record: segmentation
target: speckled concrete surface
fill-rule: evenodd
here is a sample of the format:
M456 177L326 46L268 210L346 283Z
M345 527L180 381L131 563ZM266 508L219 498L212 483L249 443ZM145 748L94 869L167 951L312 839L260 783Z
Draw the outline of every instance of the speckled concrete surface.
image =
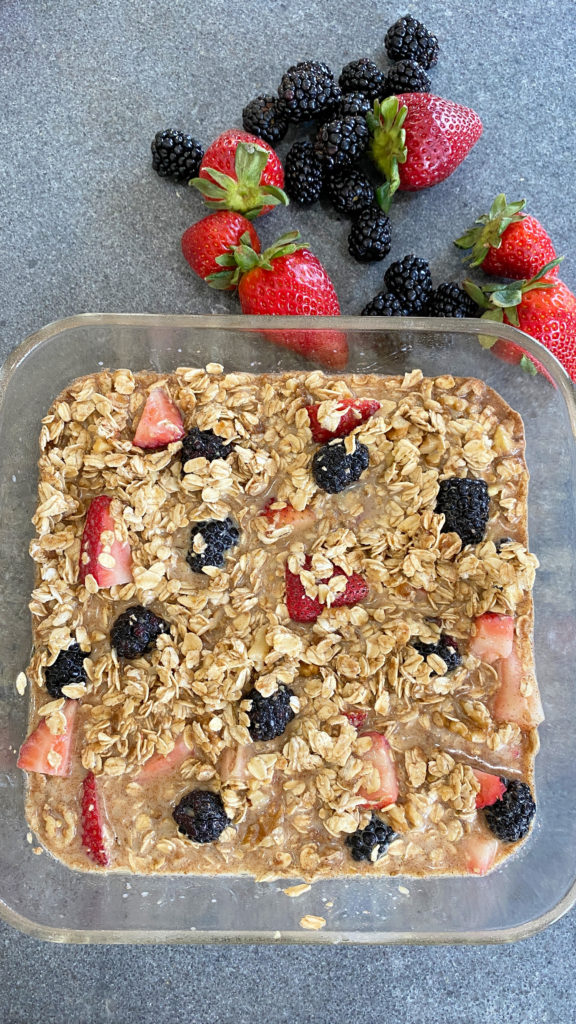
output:
M148 147L155 130L168 126L185 127L206 140L238 121L242 106L252 95L275 86L285 65L306 57L322 58L336 68L361 54L382 59L384 29L404 11L404 4L309 0L305 5L247 0L238 5L222 0L99 0L4 0L0 5L0 357L41 324L82 311L227 312L236 309L234 298L211 292L191 276L179 253L179 234L201 214L199 200L186 189L159 180L150 170ZM418 949L170 948L74 948L43 945L1 925L0 1018L8 1024L168 1022L194 1024L258 1024L262 1022L348 1022L392 1017L408 1024L440 1019L446 1024L563 1024L576 1019L574 912L545 933L515 947ZM400 198L393 208L394 257L412 250L431 258L436 281L459 277L459 257L450 242L499 191L525 196L567 258L561 277L576 286L572 217L575 200L573 111L576 99L571 55L576 39L574 12L564 0L516 3L415 0L410 9L439 34L443 55L432 76L435 91L476 107L486 125L483 139L456 174L431 192ZM361 268L346 256L346 224L320 205L310 211L282 210L258 224L265 242L296 225L330 270L345 313L357 313L382 284L382 265Z

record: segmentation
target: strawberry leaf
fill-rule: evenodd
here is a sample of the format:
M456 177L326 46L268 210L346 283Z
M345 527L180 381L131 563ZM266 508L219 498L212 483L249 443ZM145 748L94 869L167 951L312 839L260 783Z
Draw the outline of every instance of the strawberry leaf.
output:
M523 355L521 359L519 364L521 368L532 376L537 375L538 371L536 366L528 356Z
M407 158L406 133L403 127L408 111L405 105L401 107L397 96L392 96L380 101L375 101L373 113L367 115L366 122L372 136L369 151L371 158L387 181L377 190L377 199L380 207L385 213L389 211L392 199L400 184L398 164L404 164Z
M522 220L524 215L519 212L525 207L525 200L521 200L507 204L505 195L501 193L493 201L489 214L480 216L472 227L463 235L454 241L456 246L465 249L472 249L470 255L466 258L472 267L482 264L490 248L501 248L503 232L513 223Z

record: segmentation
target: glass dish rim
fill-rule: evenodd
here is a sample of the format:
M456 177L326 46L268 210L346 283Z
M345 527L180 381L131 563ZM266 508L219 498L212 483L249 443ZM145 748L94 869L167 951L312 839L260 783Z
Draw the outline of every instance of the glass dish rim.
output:
M250 932L237 931L141 930L98 930L61 928L40 924L13 910L0 897L0 919L33 938L62 943L97 944L244 945L248 944L295 945L409 945L492 944L507 943L531 937L555 922L572 908L576 900L576 878L555 906L524 924L496 930L436 933L432 931L420 932L320 932L284 931L277 933L254 930ZM283 317L216 314L96 313L81 313L50 322L28 336L8 354L0 369L0 414L14 371L32 352L57 335L87 324L106 326L172 326L246 331L311 329L368 332L384 329L388 332L479 334L478 319L463 319L416 317L375 317L368 319L358 316L324 317L287 316ZM561 394L567 409L573 436L576 441L576 390L562 365L544 346L515 327L483 321L482 334L515 342L543 365Z

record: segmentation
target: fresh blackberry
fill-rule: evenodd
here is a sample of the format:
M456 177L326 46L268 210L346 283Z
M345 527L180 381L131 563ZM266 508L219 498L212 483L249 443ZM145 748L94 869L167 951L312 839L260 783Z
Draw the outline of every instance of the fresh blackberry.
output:
M372 109L372 103L369 97L360 92L355 91L343 94L335 109L335 117L354 116L365 117L368 112Z
M255 688L245 695L244 699L252 701L252 705L249 714L250 723L249 729L252 739L256 741L266 741L271 740L283 734L289 722L294 719L295 714L290 704L290 700L294 695L293 691L285 686L281 686L271 696L265 697Z
M347 216L353 216L362 209L375 204L375 192L373 184L365 174L355 168L338 170L327 180L326 191L328 197L337 211Z
M536 811L536 805L529 787L526 783L514 780L510 781L502 780L508 786L501 798L484 809L486 822L491 832L499 839L506 842L515 842L525 837L529 830Z
M243 126L246 131L259 137L273 146L282 140L286 134L288 127L288 118L283 104L277 97L270 95L259 95L248 103L242 113Z
M459 666L463 662L456 643L450 636L442 635L437 643L428 643L418 640L411 642L414 649L426 660L429 655L434 654L441 658L447 664L446 672L450 672ZM432 675L438 675L433 670Z
M191 569L195 572L201 572L205 566L224 567L227 550L237 544L240 536L240 532L235 522L229 517L223 521L215 520L208 520L195 523L192 528L190 538L190 547L186 559ZM198 544L203 549L197 552L194 541L197 537L202 538L204 544Z
M454 477L440 481L435 511L444 514L445 521L441 532L455 532L460 536L463 545L480 543L483 539L489 515L489 497L486 481L479 479Z
M361 312L361 316L410 316L409 312L403 307L399 299L394 295L383 291L379 293L365 306Z
M180 182L187 181L197 176L201 161L204 155L204 150L201 144L191 136L175 130L166 130L157 133L151 145L153 169L162 177L167 177Z
M401 60L388 71L384 81L384 90L381 97L386 97L405 93L430 92L432 84L429 75L415 60Z
M60 651L54 663L45 669L45 683L48 693L54 700L63 697L62 691L63 687L73 684L84 684L87 678L83 662L88 657L88 653L82 651L78 643L73 643L68 649Z
M356 861L367 861L373 863L380 859L385 853L389 845L397 836L393 829L372 812L371 820L367 826L347 836L345 842L349 849L352 857Z
M432 292L432 280L429 263L425 259L417 257L413 254L408 254L388 267L384 276L384 280L387 287L401 302L404 307L411 313L417 315L424 312Z
M333 73L327 65L316 61L303 61L289 68L282 78L278 91L289 121L296 123L330 115L341 96L341 91L334 81Z
M432 292L427 308L427 315L434 317L444 317L467 318L478 317L480 312L479 308L472 298L455 282L447 282L439 285L436 290Z
M381 97L385 78L384 73L369 58L361 58L347 64L342 70L339 80L339 84L344 93L358 92L366 96L372 101Z
M217 840L225 829L230 825L231 821L226 814L220 795L206 790L193 790L183 797L173 811L173 818L177 825L180 832L196 843L208 843Z
M325 171L331 172L337 168L351 165L358 159L367 147L370 135L364 118L347 116L340 119L334 119L321 126L316 137L314 145L315 151Z
M354 452L349 454L346 450L345 442L341 440L327 444L319 448L314 455L312 462L312 473L317 484L320 488L329 493L338 493L359 479L363 471L369 466L369 454L367 446L357 441Z
M410 60L416 61L423 69L429 69L438 62L439 46L437 37L428 31L422 23L409 14L393 24L387 31L385 39L385 48L391 61Z
M378 261L384 259L391 249L391 232L390 221L387 215L376 206L371 206L360 211L355 218L348 236L348 250L357 261L362 263Z
M200 457L204 457L210 462L219 459L226 459L233 449L233 443L228 443L211 429L201 430L195 427L190 430L182 440L181 459L183 468L187 462Z
M154 614L151 610L140 605L130 607L117 618L112 627L110 634L111 645L120 657L131 659L139 657L147 651L151 649L160 635L169 633L170 629L168 623Z
M322 165L315 153L313 144L309 141L296 141L288 152L284 161L285 181L285 190L290 198L301 205L310 205L319 199L323 185L323 172Z

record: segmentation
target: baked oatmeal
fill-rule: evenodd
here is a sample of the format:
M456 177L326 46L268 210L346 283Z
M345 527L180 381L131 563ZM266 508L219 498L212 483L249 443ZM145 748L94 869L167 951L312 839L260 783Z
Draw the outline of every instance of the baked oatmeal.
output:
M275 375L227 374L215 363L203 370L184 368L172 373L104 371L73 382L52 406L42 425L39 495L31 553L38 570L31 604L35 647L27 675L31 685L30 733L18 762L28 773L27 819L46 849L74 869L145 873L250 873L258 879L373 874L484 873L514 850L529 832L534 813L533 766L542 714L533 668L531 592L537 560L527 549L527 474L521 418L481 380L441 377L326 376L320 371Z

